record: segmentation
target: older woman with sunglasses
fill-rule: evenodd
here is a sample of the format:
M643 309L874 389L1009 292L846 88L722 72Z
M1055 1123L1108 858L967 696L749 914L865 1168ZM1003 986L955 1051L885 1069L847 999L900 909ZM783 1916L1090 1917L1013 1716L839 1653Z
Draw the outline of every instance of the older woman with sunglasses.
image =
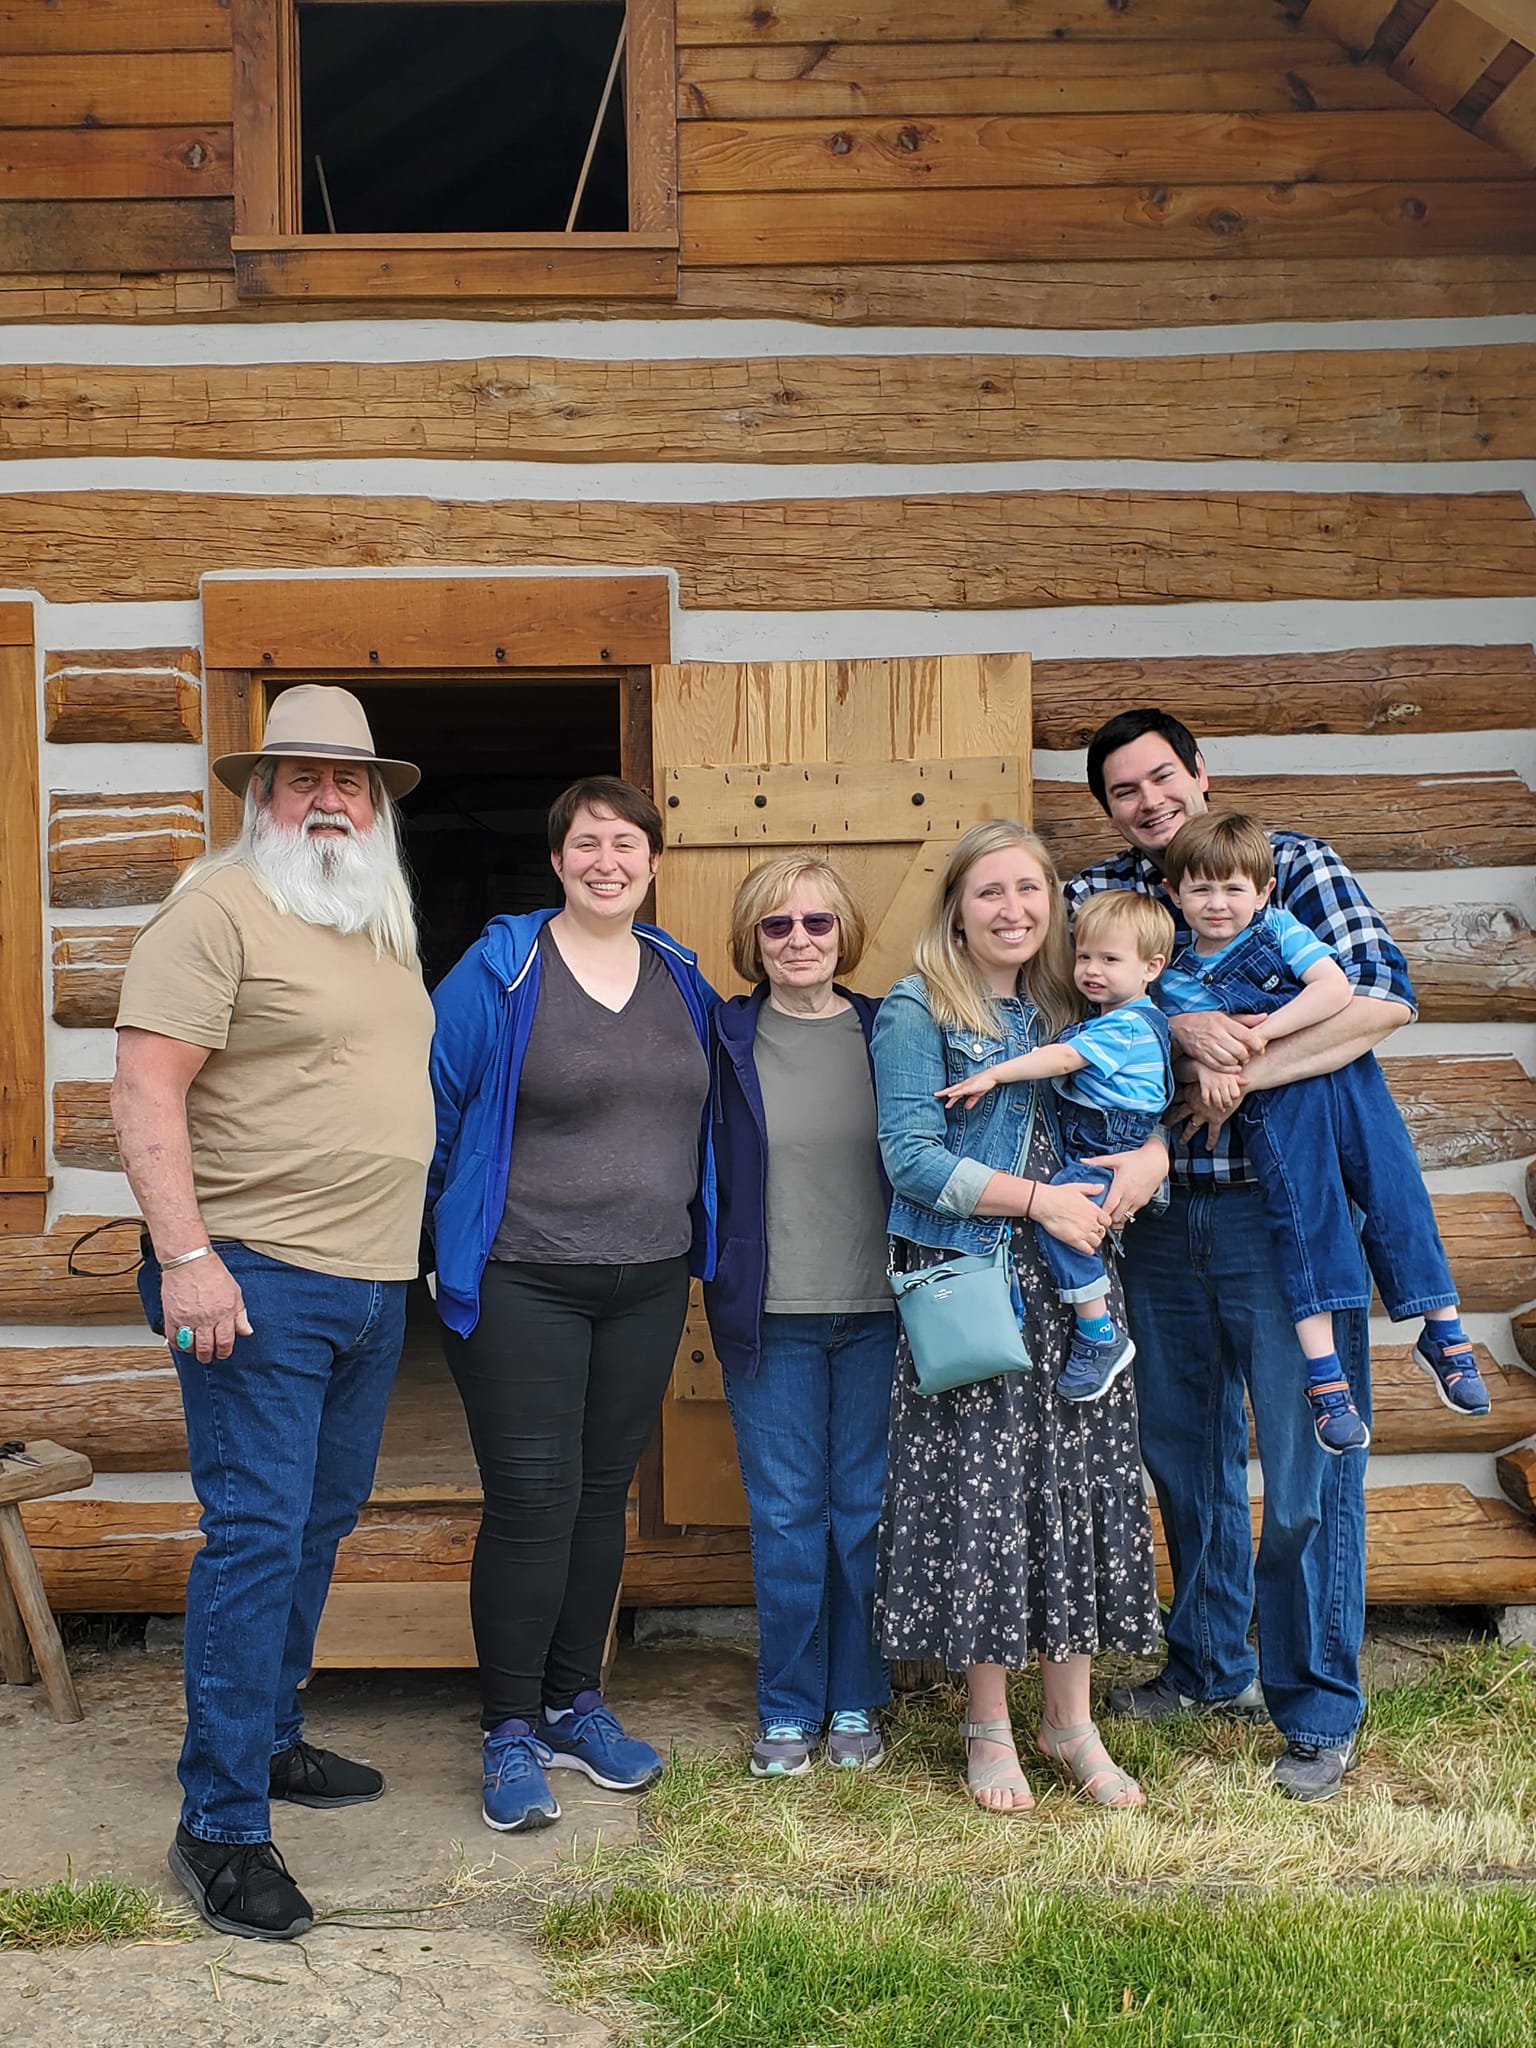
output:
M878 1711L889 1699L888 1671L874 1643L873 1602L895 1340L885 1232L890 1191L880 1162L869 1041L877 1003L838 985L863 952L865 926L845 879L829 861L797 852L756 867L736 896L731 933L732 962L754 991L721 1004L714 1018L713 1135L718 1177L719 1262L704 1296L733 1422L748 1504L761 1644L757 1690L761 1732L749 1759L754 1776L802 1775L823 1735L829 1763L868 1768L882 1760Z

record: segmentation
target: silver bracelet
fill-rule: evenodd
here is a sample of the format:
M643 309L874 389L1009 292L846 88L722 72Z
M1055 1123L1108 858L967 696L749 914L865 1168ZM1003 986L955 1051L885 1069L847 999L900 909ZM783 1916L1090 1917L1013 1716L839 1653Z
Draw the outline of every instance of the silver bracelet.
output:
M159 1261L162 1273L182 1267L205 1256L212 1255L212 1245L205 1244L177 1256Z

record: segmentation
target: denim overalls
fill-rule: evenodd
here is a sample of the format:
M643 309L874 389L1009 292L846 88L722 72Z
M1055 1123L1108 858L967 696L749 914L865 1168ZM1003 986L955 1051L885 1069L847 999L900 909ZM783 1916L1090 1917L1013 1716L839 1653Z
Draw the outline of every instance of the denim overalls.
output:
M1368 1052L1334 1072L1256 1092L1237 1111L1278 1253L1289 1314L1297 1322L1316 1313L1368 1307L1355 1252L1355 1208L1364 1213L1360 1239L1390 1318L1400 1320L1457 1304L1457 1295L1412 1143L1374 1055ZM1228 948L1205 982L1226 1014L1273 1014L1294 997L1302 986L1261 924L1256 922Z

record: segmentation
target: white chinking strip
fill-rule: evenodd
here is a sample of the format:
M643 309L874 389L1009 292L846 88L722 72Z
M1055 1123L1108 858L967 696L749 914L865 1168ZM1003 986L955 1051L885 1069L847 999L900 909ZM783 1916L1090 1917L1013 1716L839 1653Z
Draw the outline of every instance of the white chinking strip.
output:
M1124 359L1323 350L1346 352L1529 343L1531 322L1521 315L1330 322L1275 322L1215 326L1089 330L946 326L840 327L786 319L569 320L371 318L273 323L249 326L225 322L160 324L15 324L0 330L0 362L15 365L133 366L343 362L389 364L505 357L593 361L708 361L998 354Z

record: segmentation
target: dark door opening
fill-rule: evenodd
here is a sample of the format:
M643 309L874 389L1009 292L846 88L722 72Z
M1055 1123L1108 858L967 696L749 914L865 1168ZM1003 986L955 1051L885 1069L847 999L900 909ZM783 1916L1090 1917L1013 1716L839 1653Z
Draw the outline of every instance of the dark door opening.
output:
M423 780L401 805L407 856L416 883L425 977L430 989L455 964L492 916L558 905L561 893L549 859L545 816L556 794L583 775L622 773L621 695L627 684L618 677L559 677L481 681L347 681L365 705L376 746L382 756L415 761ZM409 1289L406 1343L385 1426L373 1497L405 1501L479 1499L479 1482L457 1395L444 1362L439 1324L424 1281Z

